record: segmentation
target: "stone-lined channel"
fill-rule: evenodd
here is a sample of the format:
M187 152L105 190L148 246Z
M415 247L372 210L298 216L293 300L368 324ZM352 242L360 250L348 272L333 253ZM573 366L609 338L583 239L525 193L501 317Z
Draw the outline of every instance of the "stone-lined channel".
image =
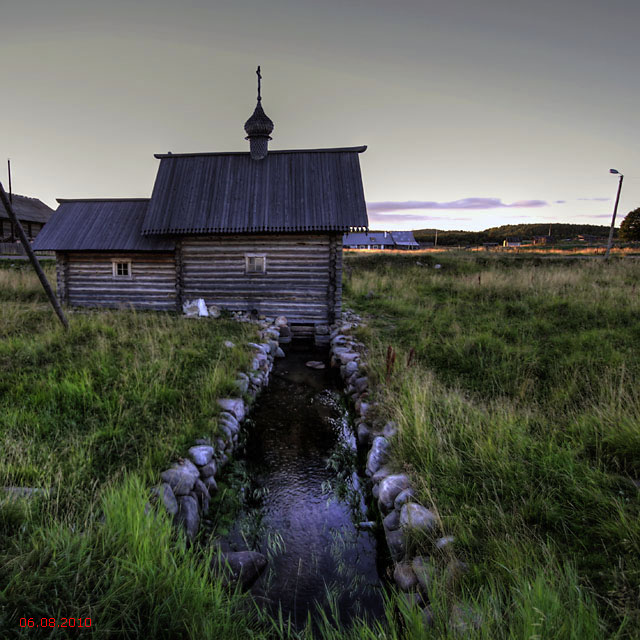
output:
M378 617L382 615L383 576L385 548L378 555L375 535L367 525L368 519L355 468L356 458L355 442L337 386L337 374L329 366L327 350L294 341L287 347L287 357L276 362L267 391L260 396L251 411L244 454L238 452L239 463L248 482L244 489L244 505L233 527L223 541L234 550L251 549L263 553L269 560L266 570L251 588L251 593L275 614L281 606L285 620L289 615L296 626L304 625L308 613L327 606L326 590L330 589L336 596L342 624L347 624L356 616ZM326 368L318 370L307 367L306 361L322 361Z

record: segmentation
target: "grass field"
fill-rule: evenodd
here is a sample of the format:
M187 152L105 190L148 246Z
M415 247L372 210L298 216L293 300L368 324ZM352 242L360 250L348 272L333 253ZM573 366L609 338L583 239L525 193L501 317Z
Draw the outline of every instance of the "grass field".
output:
M388 411L401 427L393 455L409 467L424 502L435 505L447 532L456 536L456 551L472 567L457 596L478 608L484 625L469 638L572 638L637 637L640 527L637 481L640 476L638 360L640 333L636 287L640 268L632 259L611 262L461 253L428 255L347 255L346 302L371 318L361 335L371 348L371 375L378 378ZM434 590L435 631L423 632L419 617L391 593L385 621L371 627L357 621L349 631L335 627L329 611L317 630L298 632L257 612L242 595L228 593L207 571L210 549L187 546L162 513L144 514L145 495L161 470L184 451L194 438L211 432L217 398L230 392L234 372L247 363L245 349L220 347L227 338L242 346L250 337L250 328L227 321L198 322L167 314L106 311L70 313L71 331L63 332L27 266L0 267L0 485L43 487L50 493L27 501L0 501L0 637L65 637L66 633L19 629L19 617L91 618L94 638L294 638L401 639L454 637L445 626L448 592ZM389 344L398 351L394 372L387 377L385 358ZM406 367L409 350L415 349L414 365Z
M371 374L378 379L389 415L401 425L394 452L395 462L411 472L425 502L436 506L446 532L456 536L456 550L471 566L462 594L482 611L488 637L565 638L638 637L640 624L640 392L639 388L640 304L636 287L640 277L640 264L631 258L611 261L463 253L395 255L352 253L346 257L345 302L370 318L369 327L360 334L372 349ZM397 351L396 364L390 376L385 363L389 345ZM413 348L412 366L405 365Z

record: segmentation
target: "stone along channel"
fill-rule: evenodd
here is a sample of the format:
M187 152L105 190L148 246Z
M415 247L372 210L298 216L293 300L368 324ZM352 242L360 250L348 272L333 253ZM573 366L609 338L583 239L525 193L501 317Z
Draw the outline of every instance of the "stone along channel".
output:
M382 565L378 558L376 539L370 528L356 472L355 443L337 385L337 377L328 365L328 352L296 341L289 346L286 357L276 362L269 386L253 407L247 430L246 452L236 464L235 474L245 478L243 508L222 544L234 550L249 549L259 551L268 557L267 569L251 588L252 594L275 614L281 606L285 619L290 616L297 627L304 625L308 612L314 615L319 607L327 609L329 592L337 603L341 622L346 625L356 616L374 618L382 615ZM319 361L325 364L324 370L306 367L307 361Z

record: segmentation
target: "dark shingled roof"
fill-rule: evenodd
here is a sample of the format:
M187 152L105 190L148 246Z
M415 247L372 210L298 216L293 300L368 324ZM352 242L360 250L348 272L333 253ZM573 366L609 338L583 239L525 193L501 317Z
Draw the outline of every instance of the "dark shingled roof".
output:
M36 250L77 251L83 250L140 251L172 251L176 245L172 239L145 237L141 234L142 222L147 211L149 199L59 200L60 205L50 220L39 233L32 246Z
M12 194L12 201L13 208L19 220L26 222L36 222L45 224L55 211L38 199L16 194ZM8 215L3 207L0 204L0 218L8 219Z
M272 151L262 160L252 160L249 153L171 154L156 154L161 161L148 211L142 227L143 234L332 231L346 231L352 228L367 228L368 222L358 156L365 148L359 147L331 149Z

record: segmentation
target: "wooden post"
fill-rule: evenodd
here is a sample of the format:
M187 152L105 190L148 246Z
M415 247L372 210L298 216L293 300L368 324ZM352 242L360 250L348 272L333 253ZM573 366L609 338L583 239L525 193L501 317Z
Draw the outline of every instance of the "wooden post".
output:
M60 305L41 267L39 262L32 249L29 241L15 213L7 195L1 182L0 183L0 199L19 236L21 242L54 309L65 329L69 328L68 322Z
M608 260L610 252L613 242L613 237L616 217L624 175L620 174L619 183L614 208L606 250L604 258L605 261Z

